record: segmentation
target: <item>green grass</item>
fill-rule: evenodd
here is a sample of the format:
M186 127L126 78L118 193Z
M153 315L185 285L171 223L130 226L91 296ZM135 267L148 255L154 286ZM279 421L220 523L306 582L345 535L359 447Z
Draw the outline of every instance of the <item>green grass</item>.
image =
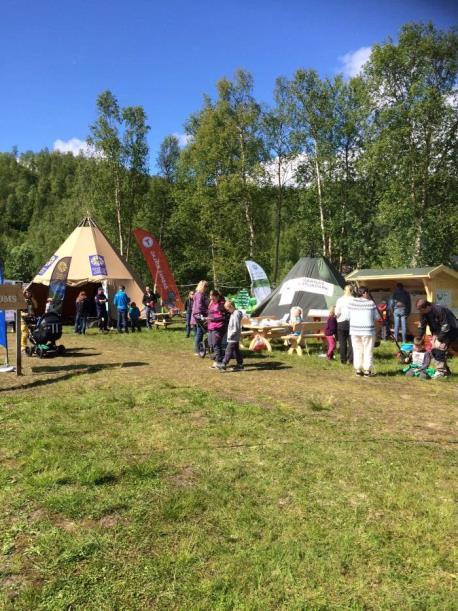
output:
M169 331L135 336L64 338L89 356L33 362L34 371L13 391L0 392L0 455L3 467L0 473L0 576L4 609L451 609L455 608L456 567L453 556L455 467L453 398L458 388L455 381L425 382L395 377L398 366L390 357L391 346L384 346L378 356L379 379L354 380L349 370L314 357L299 359L276 353L247 358L247 371L236 375L208 371L209 361L192 358L190 345L179 332ZM424 406L425 392L434 397L431 405Z

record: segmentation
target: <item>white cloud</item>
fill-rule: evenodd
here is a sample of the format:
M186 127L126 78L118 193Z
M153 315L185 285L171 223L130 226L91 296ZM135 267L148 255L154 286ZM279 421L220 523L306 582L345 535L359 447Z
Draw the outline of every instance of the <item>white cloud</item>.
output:
M178 139L179 145L182 148L186 146L191 141L192 137L191 135L180 133L173 133L173 137L174 136Z
M94 148L89 145L86 141L76 138L71 138L66 141L59 139L55 140L53 144L53 150L58 151L64 153L70 153L77 157L80 153L81 154L86 157L90 157L95 156L95 152Z
M369 60L371 52L371 47L362 47L357 50L338 57L341 64L341 69L345 76L349 78L353 77L357 75L361 72L363 65Z

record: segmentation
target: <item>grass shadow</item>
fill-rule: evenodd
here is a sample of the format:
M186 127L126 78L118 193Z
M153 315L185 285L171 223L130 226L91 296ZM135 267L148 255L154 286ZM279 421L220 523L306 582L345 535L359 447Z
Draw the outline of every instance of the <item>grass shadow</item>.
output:
M71 350L66 350L64 354L60 356L67 357L65 356L70 356L73 358L78 358L92 356L98 356L102 354L101 352L80 352L74 353L72 348Z
M276 361L266 361L259 363L253 363L245 364L245 370L256 370L258 371L263 370L275 370L288 369L293 367L282 362Z
M65 354L71 354L78 353L82 351L94 351L97 349L92 347L82 346L84 347L72 347L68 349L67 348Z
M34 374L47 373L52 373L62 371L77 371L87 370L91 372L95 370L100 370L118 368L134 367L148 365L149 363L141 361L126 361L128 362L112 363L96 363L84 365L75 364L61 365L57 365L53 366L49 365L45 365L40 367L32 367L32 371Z
M68 371L63 375L36 380L23 384L18 384L14 386L1 388L0 392L8 392L18 390L23 390L45 386L59 382L68 380L78 375L96 373L103 370L118 369L148 365L148 363L140 361L130 361L132 362L110 363L105 363L81 366L76 365L58 366L45 366L36 370L32 369L33 373L38 375L42 373L57 373L61 371Z

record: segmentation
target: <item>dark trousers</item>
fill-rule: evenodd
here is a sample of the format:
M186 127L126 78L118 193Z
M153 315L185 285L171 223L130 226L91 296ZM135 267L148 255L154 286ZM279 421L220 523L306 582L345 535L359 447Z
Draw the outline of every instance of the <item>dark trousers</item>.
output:
M347 362L351 364L353 361L353 354L351 341L349 333L349 321L345 321L338 324L338 328L337 332L339 344L339 350L341 363L345 364Z
M212 345L214 354L214 358L215 362L219 363L223 362L224 354L223 348L224 330L222 329L217 329L211 331L212 339Z
M141 331L140 320L141 319L136 318L132 319L131 317L130 322L132 332L136 332L134 331L136 330L140 332Z
M238 365L243 365L243 358L240 350L238 341L229 341L227 345L223 361L222 361L224 365L227 365L231 358L235 358Z
M108 315L106 310L104 311L98 311L97 313L99 330L103 331L107 331L108 329Z
M195 326L190 323L191 322L186 322L186 337L190 337L191 333Z
M119 332L123 331L128 332L128 328L127 311L125 310L119 310L118 308L117 315L117 331Z

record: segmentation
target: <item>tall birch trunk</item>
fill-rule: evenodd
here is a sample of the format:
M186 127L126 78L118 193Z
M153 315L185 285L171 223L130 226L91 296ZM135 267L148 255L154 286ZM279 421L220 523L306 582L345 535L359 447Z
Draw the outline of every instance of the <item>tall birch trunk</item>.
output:
M314 161L317 184L317 189L318 199L320 218L320 223L322 242L322 248L323 256L327 256L328 252L327 248L327 244L325 228L325 223L323 202L322 191L321 178L321 174L319 165L318 160L318 148L315 140L315 157Z
M278 194L276 204L276 214L275 233L276 231L275 240L274 267L273 280L276 284L278 275L279 267L279 255L281 232L281 219L283 200L283 192L281 175L282 165L282 159L280 155L278 156L277 173L277 180Z
M121 203L120 184L119 177L117 174L115 181L115 202L117 223L119 244L119 248L121 256L123 256L124 245L123 241L122 228Z
M239 140L241 153L242 171L242 179L244 194L243 199L245 216L249 232L249 250L250 258L253 258L254 254L255 235L255 231L252 213L252 204L251 197L248 191L246 176L246 168L245 147L242 130L239 128Z

